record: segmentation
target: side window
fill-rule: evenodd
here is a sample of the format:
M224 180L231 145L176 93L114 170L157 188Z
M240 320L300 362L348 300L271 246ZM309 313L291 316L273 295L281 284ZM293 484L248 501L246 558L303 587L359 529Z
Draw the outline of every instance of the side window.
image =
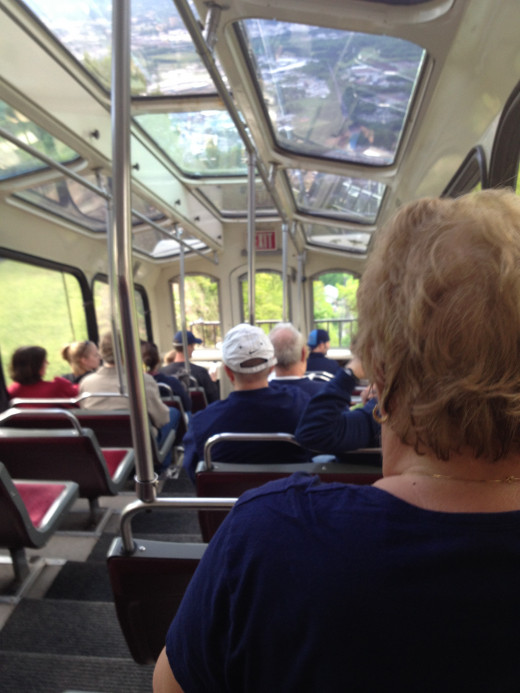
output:
M201 274L197 275L186 275L184 291L187 329L191 331L199 338L203 340L203 345L207 348L214 348L221 340L219 289L218 281L209 276ZM175 280L171 283L173 300L175 321L175 331L181 329L179 280Z
M341 347L346 348L350 347L352 338L355 333L357 322L357 308L356 297L359 279L350 274L342 272L327 272L314 277L312 281L313 305L313 328L321 328L328 331L331 339L331 347Z
M94 301L99 337L111 329L110 297L108 280L104 277L96 277L93 282L93 291ZM143 340L149 340L151 337L147 319L148 315L146 293L142 287L135 286L135 291L134 296L136 304L139 337Z
M39 345L47 350L49 364L46 375L46 380L71 371L68 365L61 357L61 349L69 342L88 339L88 332L82 292L78 279L71 273L0 257L0 341L3 365L6 373L6 382L11 382L8 376L8 367L13 351L20 346Z
M255 323L267 333L272 329L272 327L283 319L282 311L283 301L283 282L281 274L276 272L260 271L255 274ZM246 274L240 277L241 286L242 308L243 321L249 322L248 294L248 287L249 283Z

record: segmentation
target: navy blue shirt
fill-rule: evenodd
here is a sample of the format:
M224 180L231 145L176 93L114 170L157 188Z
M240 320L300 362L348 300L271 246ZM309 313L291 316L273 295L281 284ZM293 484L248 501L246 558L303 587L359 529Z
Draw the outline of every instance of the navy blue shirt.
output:
M330 359L318 352L312 352L308 354L307 365L307 371L324 371L334 375L341 367L339 365L335 360Z
M520 512L486 513L439 512L420 509L376 487L322 483L315 477L298 474L244 493L211 542L191 582L167 636L166 651L174 675L184 692L265 693L269 691L327 693L350 691L357 693L431 693L469 691L476 693L516 693L519 689L518 625L520 621Z
M332 380L324 384L322 390L311 399L300 421L295 434L298 442L311 450L335 455L340 457L343 452L369 447L378 447L380 443L380 426L373 418L372 413L377 401L373 399L360 409L349 410L348 407L356 382L353 376L340 369Z
M324 381L316 380L311 380L307 377L284 379L273 378L269 380L269 386L274 388L289 387L296 387L307 393L311 397L319 393L322 389L325 383Z
M171 388L173 395L179 396L182 402L185 412L191 411L191 399L182 383L175 377L158 371L157 373L153 374L153 378L158 382L166 384Z
M265 433L274 432L294 433L300 417L309 399L308 395L298 388L276 388L266 387L259 389L233 392L224 400L219 400L192 416L187 432L183 439L183 444L185 448L183 466L194 481L197 463L203 459L204 446L207 439L216 433L231 432ZM267 442L260 443L229 442L215 445L212 451L212 459L234 463L276 463L309 462L309 454L297 446L286 443Z

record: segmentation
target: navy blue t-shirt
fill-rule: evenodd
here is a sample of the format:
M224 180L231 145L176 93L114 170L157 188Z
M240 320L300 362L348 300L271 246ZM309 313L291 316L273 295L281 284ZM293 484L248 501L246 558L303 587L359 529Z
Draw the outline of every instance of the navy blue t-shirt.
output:
M300 418L309 400L309 396L298 388L277 388L266 387L258 389L232 392L226 399L215 402L193 416L186 434L183 439L184 451L183 466L194 481L197 463L203 459L204 444L215 433L231 432L264 433L277 432L294 434ZM235 463L281 463L306 462L310 460L310 453L298 446L286 443L269 442L257 443L228 442L215 445L212 451L212 458L219 461Z
M320 483L316 478L298 474L244 494L212 540L192 581L167 636L167 653L174 675L185 693L222 692L336 693L345 691L414 693L519 691L518 633L520 621L520 512L488 513L442 513L417 508L376 487Z

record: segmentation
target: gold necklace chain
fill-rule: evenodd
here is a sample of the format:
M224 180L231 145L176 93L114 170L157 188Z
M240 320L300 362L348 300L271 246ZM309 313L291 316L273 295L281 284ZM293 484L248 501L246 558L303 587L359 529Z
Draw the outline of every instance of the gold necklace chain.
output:
M520 482L520 477L516 477L511 475L501 479L463 479L455 477L449 475L437 474L428 474L432 478L444 480L450 480L470 482L483 483L505 483L509 484L517 482Z

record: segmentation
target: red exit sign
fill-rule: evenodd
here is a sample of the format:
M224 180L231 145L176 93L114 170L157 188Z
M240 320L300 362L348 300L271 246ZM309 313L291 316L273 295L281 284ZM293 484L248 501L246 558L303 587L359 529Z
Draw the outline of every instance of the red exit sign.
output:
M255 234L255 244L256 250L261 251L272 250L276 250L276 240L275 231L257 231Z

